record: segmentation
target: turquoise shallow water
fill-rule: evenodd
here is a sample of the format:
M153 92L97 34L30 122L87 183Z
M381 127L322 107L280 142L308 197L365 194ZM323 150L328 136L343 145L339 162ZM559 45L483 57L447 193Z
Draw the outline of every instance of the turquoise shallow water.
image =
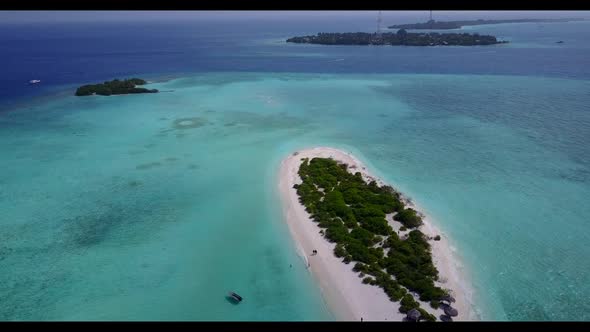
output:
M326 144L355 152L381 176L401 189L427 210L454 241L472 278L477 305L484 319L511 320L590 320L588 273L590 198L590 114L588 110L590 85L587 81L552 78L469 75L371 75L263 73L206 73L151 85L166 92L150 95L77 98L64 95L14 112L5 112L0 119L0 147L3 172L0 176L0 288L2 320L114 319L119 320L324 320L333 319L296 252L283 219L275 182L280 160L295 149ZM224 294L232 289L247 299L237 307L225 300Z

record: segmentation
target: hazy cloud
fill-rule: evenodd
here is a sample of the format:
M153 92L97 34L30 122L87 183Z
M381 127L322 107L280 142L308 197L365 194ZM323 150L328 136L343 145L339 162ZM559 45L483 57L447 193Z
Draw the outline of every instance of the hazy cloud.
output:
M140 21L149 21L198 20L202 21L211 20L273 20L338 18L355 17L361 19L374 20L376 16L376 11L0 11L0 22L11 23L52 22ZM590 11L433 11L434 19L441 20L464 19L520 18L579 17L590 18ZM383 11L383 20L389 22L404 22L423 21L428 18L428 11Z

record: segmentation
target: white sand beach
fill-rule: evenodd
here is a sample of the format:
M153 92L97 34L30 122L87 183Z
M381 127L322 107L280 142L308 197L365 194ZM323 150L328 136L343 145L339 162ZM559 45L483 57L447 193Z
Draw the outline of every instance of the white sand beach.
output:
M347 152L327 147L316 147L295 152L282 161L279 176L279 188L286 222L300 253L309 263L309 270L318 283L325 301L338 320L355 321L394 321L400 321L406 316L398 311L399 303L391 302L383 290L377 286L363 284L357 273L352 270L354 263L346 264L334 255L333 250L336 245L327 241L320 233L320 228L311 220L309 215L298 201L298 197L293 185L302 181L297 173L303 158L312 158L316 157L331 158L349 165L349 172L361 172L365 180L375 180L380 185L386 184L371 174L362 163ZM450 289L457 302L452 305L460 312L454 320L477 320L477 316L472 309L471 302L472 293L461 268L451 249L448 238L433 225L428 216L424 216L424 225L419 229L428 236L441 235L441 241L431 241L433 260L438 270L441 282L438 286ZM434 311L428 303L421 303L421 307L438 317L444 312L440 309ZM388 222L398 231L400 224L388 217ZM318 255L312 255L312 250L318 250ZM424 212L414 205L415 210Z

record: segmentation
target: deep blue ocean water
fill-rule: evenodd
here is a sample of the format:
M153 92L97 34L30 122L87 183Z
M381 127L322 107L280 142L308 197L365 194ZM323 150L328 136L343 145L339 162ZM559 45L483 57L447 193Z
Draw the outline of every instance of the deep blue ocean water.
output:
M3 53L0 68L3 74L0 78L0 99L5 100L30 95L40 95L39 91L66 84L76 84L136 74L163 75L216 71L333 73L407 73L523 75L585 79L590 75L589 45L587 41L590 36L587 22L575 22L560 24L511 24L471 27L467 31L476 30L482 33L489 33L514 42L508 45L485 47L437 47L431 48L409 47L358 47L284 44L283 40L291 36L334 31L372 31L373 22L344 22L335 19L326 21L242 22L205 22L70 23L4 24L0 30L0 47ZM29 79L42 79L43 86L26 86ZM566 43L556 44L560 39Z
M510 40L511 44L482 47L374 47L291 45L283 42L287 37L324 31L372 30L371 20L304 20L240 22L177 22L0 24L0 160L4 174L0 175L0 298L0 320L117 319L154 320L323 320L332 318L293 248L281 216L274 181L279 160L294 149L314 145L330 145L356 151L378 174L418 201L451 237L473 281L477 306L483 319L514 320L588 320L590 213L590 80L590 22L496 25L466 28ZM165 92L155 95L77 98L72 93L78 84L132 76L144 77ZM234 307L221 297L230 287L240 289L249 301ZM180 130L171 123L185 118L203 125L193 130ZM30 78L43 80L41 85L27 85Z

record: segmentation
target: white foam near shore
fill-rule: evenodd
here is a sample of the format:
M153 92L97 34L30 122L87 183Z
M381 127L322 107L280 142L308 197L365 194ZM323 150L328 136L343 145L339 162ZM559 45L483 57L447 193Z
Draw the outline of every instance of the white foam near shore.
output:
M348 164L350 172L360 171L366 181L374 180L380 185L385 185L383 181L370 174L366 167L349 153L328 147L316 147L295 152L282 161L279 176L279 189L284 211L284 216L297 247L301 248L307 256L308 268L318 283L323 297L337 320L358 321L400 321L406 316L399 312L399 302L391 302L383 290L377 286L363 284L358 274L352 270L354 263L346 264L332 252L336 244L328 242L320 232L321 228L311 220L309 215L300 203L293 185L301 183L298 171L303 158L330 158ZM433 260L439 272L440 287L450 289L457 302L452 305L460 312L456 320L478 320L472 306L472 293L449 243L449 239L433 225L428 216L424 216L424 224L420 229L427 236L441 235L441 241L431 241ZM433 310L428 303L421 303L421 307L439 317L443 310ZM400 229L398 223L388 218L394 229ZM311 255L313 250L318 250L318 255ZM423 212L419 208L414 205L416 211Z

